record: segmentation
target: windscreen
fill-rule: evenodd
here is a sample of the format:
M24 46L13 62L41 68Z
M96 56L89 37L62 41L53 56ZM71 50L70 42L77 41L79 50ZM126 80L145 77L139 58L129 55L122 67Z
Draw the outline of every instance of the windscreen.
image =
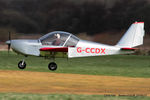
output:
M45 35L39 39L41 41L42 45L46 45L57 46L66 46L64 47L71 46L76 46L77 42L78 44L79 39L73 35L69 33L65 32L53 32L49 33Z

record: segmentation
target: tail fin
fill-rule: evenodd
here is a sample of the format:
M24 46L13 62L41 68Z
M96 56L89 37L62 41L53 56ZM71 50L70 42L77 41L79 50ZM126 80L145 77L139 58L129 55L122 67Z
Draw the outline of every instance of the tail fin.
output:
M121 47L126 47L131 48L136 46L144 44L143 43L143 38L145 33L144 28L144 22L136 22L132 24L123 36L117 44L116 46Z

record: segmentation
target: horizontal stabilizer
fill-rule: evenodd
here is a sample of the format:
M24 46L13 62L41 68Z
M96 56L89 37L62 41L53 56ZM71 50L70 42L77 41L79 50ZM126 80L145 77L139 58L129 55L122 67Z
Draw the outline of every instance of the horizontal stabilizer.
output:
M138 48L121 48L121 50L134 50L132 51L137 50L138 50Z

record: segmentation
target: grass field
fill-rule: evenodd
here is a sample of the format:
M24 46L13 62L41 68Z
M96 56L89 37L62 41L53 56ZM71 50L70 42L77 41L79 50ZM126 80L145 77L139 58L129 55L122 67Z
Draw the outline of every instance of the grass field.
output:
M93 95L69 95L65 94L67 95L59 94L49 94L45 95L39 94L25 94L9 93L0 93L0 100L148 100L150 99L149 97L145 97L141 96L137 97L121 96L120 97L118 96L109 96Z
M149 78L150 76L150 56L146 56L128 55L116 55L114 56L102 56L98 57L80 58L73 58L68 60L68 62L66 58L57 58L56 61L57 65L58 63L58 67L57 71L54 72L57 73L70 73L81 74L100 75L119 76L138 77L145 77ZM24 58L24 56L18 55L12 52L8 55L6 51L1 51L0 54L0 69L7 70L20 70L17 66L18 62ZM52 72L47 67L49 62L51 62L49 59L45 60L44 58L40 57L31 57L33 56L25 58L28 67L24 70L27 71L31 71L48 72Z
M95 57L83 58L79 58L69 59L67 62L67 59L59 58L56 59L56 63L58 64L58 68L57 71L50 71L47 66L49 62L52 62L49 60L45 60L44 58L40 57L27 57L26 59L27 67L24 71L44 72L55 73L66 73L92 75L97 75L99 78L99 75L112 76L116 76L131 77L135 78L136 77L147 78L149 81L150 75L150 56L146 56L126 55L117 55L113 56L105 56ZM92 95L81 95L61 94L27 94L16 92L18 93L11 93L3 92L5 93L0 93L0 100L28 100L26 99L35 100L65 100L149 100L150 98L149 97L141 96L112 96ZM8 55L6 51L0 51L0 70L21 70L17 67L18 62L24 58L24 56L18 55L12 52ZM14 82L18 82L16 85L20 87L18 88L22 88L20 84L18 83L20 82L24 84L26 84L23 80L19 80L22 76L20 75L25 75L24 80L27 81L26 78L30 75L23 73L20 72L19 76L11 76L16 74L15 73L15 71L13 72L14 74L10 74L6 71L6 72L3 76L1 72L0 76L1 83L0 84L2 90L2 85L7 87L11 87L15 86ZM43 82L47 82L46 80L50 78L45 76L48 74L44 74L46 75L42 77L43 83L41 82L38 84L46 84ZM136 84L143 84L143 82L145 82L149 83L148 81L144 81L140 82L140 81ZM139 87L139 89L146 88L149 90L149 86L145 87ZM136 83L136 79L130 79L131 83L135 81ZM6 80L5 78L5 74L9 75ZM27 83L28 87L28 84L33 85L36 83ZM103 82L102 85L98 84L96 85L102 87L103 87ZM126 80L122 78L121 80L123 80L124 84L126 84L124 81ZM39 79L35 77L34 79L30 78L32 80ZM68 86L70 83L70 87L73 84L68 82ZM66 74L65 80L66 79L68 79ZM62 85L62 83L58 84L55 85ZM47 85L44 88L50 87ZM73 86L78 87L78 84ZM42 75L40 75L36 77L40 77ZM71 82L71 76L69 81ZM110 77L110 81L113 80ZM106 78L104 81L108 81ZM97 86L92 85L90 85L95 87ZM78 81L75 81L75 85L76 83ZM81 82L79 86L82 85ZM13 80L16 78L16 81ZM87 80L85 79L86 82L88 79L87 77ZM88 86L88 84L85 86L84 87ZM123 88L127 88L125 87L120 87ZM111 82L112 84L113 86L113 82ZM129 88L130 92L133 92L130 90ZM78 77L82 78L81 76ZM5 80L5 82L2 81ZM45 81L44 80L45 77Z

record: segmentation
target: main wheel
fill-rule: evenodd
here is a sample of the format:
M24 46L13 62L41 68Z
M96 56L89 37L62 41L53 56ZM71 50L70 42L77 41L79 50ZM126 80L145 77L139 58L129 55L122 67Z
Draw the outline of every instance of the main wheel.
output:
M55 62L51 62L51 64L50 62L48 66L49 70L55 71L57 68L57 64Z
M20 61L18 64L18 68L23 69L27 68L26 67L26 62L24 61Z

